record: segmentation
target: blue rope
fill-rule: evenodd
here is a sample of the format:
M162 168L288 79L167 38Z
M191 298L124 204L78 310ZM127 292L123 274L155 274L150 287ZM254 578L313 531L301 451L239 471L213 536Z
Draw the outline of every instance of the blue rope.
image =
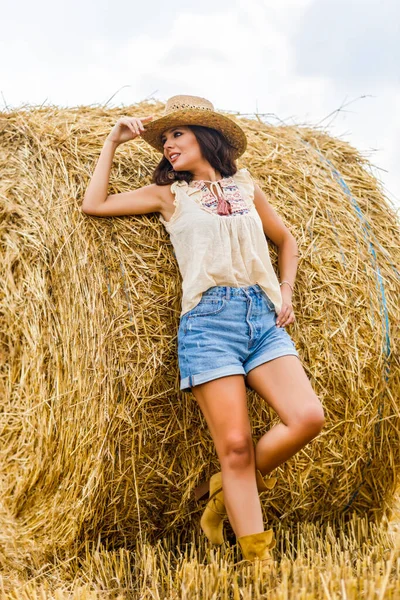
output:
M325 157L322 153L308 142L299 136L302 142L307 145L329 166L330 170L350 201L361 223L361 227L371 255L371 259L373 270L377 277L376 284L378 295L381 299L380 310L384 341L384 377L386 385L389 379L390 367L390 355L391 351L389 319L386 299L384 285L377 259L377 255L371 237L374 239L375 244L384 250L377 240L371 228L360 207L343 178L334 166L330 160ZM357 497L361 488L365 482L365 473L372 461L371 453L369 451L369 458L362 470L362 478L361 482L353 493L342 511L344 512L349 509ZM385 398L387 393L385 388L381 396L378 408L377 421L374 427L375 436L379 436L381 432L381 425ZM398 278L400 278L400 273L389 259L389 262ZM334 229L341 251L342 250L335 227ZM342 251L342 263L346 261ZM370 301L372 309L372 299L370 293ZM332 223L329 211L328 215ZM387 259L387 254L385 250L385 256Z

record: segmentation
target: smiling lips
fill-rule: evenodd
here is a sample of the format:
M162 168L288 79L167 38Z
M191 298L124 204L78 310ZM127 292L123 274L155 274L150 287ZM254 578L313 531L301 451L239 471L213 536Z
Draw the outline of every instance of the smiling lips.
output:
M175 153L170 156L170 161L173 162L181 155L177 153Z

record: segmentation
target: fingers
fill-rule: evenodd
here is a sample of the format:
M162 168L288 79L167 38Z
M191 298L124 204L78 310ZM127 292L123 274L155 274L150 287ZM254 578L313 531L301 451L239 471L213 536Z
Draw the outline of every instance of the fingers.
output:
M139 135L139 133L133 122L133 120L128 118L123 118L119 121L126 126L131 130L133 134L138 135Z
M146 117L137 118L139 117L126 117L124 121L128 126L136 135L140 135L143 130L144 132L144 127L142 121L148 121L153 118L153 115L150 115Z
M292 317L290 317L285 320L285 319L279 321L279 324L277 320L277 327L282 328L283 328L288 325L294 322L294 316Z
M140 126L143 132L145 130L144 125L143 127L142 121L148 121L152 119L153 117L153 115L151 115L149 116L140 118L140 120L138 117L137 121Z
M153 114L149 116L140 118L132 117L124 117L120 119L120 122L129 127L130 130L137 136L141 134L141 132L145 130L144 125L143 127L142 121L147 121L153 118Z
M138 136L146 129L142 122L150 121L154 115L149 115L141 118L124 116L118 119L107 139L120 144L136 138Z
M136 118L132 118L131 121L135 129L137 135L140 135L140 129L143 130L144 130L144 128L140 121L140 119Z
M294 313L293 308L288 306L284 306L278 316L276 322L277 327L284 327L294 322L295 321L295 317Z

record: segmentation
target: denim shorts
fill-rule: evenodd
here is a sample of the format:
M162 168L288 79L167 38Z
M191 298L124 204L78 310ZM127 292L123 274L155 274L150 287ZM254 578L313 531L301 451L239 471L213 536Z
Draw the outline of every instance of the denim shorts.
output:
M285 329L276 325L277 315L272 301L259 284L245 287L213 286L203 293L200 301L195 307L181 316L178 332L178 357L180 373L180 389L187 392L193 386L213 380L220 377L237 374L247 375L250 370L275 358L287 355L299 355L291 338Z

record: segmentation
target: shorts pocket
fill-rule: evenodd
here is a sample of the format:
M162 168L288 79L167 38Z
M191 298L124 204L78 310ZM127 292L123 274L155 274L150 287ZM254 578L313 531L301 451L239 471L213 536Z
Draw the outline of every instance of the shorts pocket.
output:
M188 318L217 315L225 308L227 302L226 298L215 298L203 297L197 305L187 313Z

